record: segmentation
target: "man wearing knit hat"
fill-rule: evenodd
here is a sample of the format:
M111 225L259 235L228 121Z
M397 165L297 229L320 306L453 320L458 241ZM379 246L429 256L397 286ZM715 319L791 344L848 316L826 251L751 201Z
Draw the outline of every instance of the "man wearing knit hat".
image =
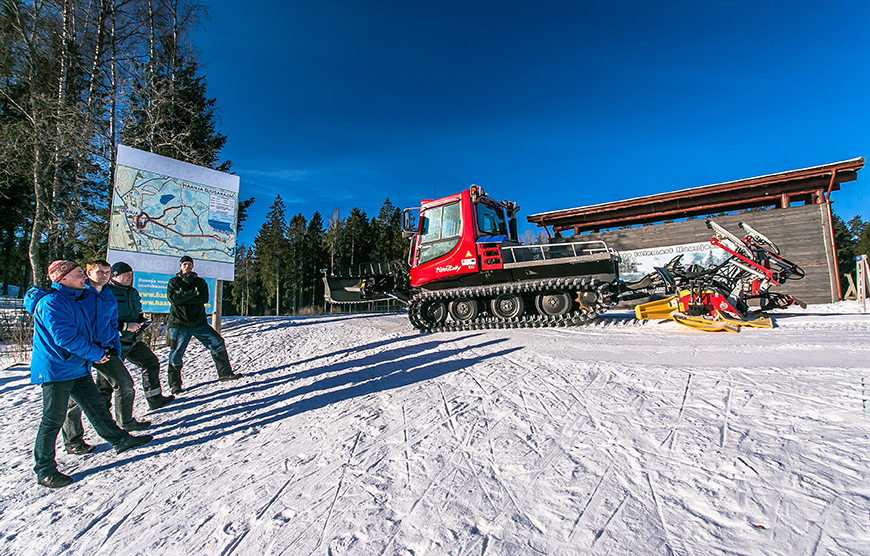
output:
M181 371L184 353L191 338L195 337L210 350L218 375L218 381L227 381L239 379L243 376L232 371L223 338L207 323L205 305L209 300L208 284L193 271L194 266L193 259L184 255L180 260L180 272L169 280L167 288L167 297L171 303L168 327L170 339L169 365L167 371L169 384L174 395L182 391Z
M118 329L120 333L121 359L132 363L142 369L142 386L150 409L155 410L173 401L175 396L163 396L159 377L160 365L159 360L147 344L141 340L141 332L144 328L146 320L143 313L140 294L133 286L134 272L131 266L124 262L115 262L111 268L111 280L107 286L117 301L118 313ZM97 382L102 392L106 389Z
M94 325L94 340L96 344L106 350L109 360L104 363L95 363L94 368L97 372L96 385L110 407L114 396L115 402L115 423L126 431L137 431L146 429L151 425L151 421L137 421L133 414L133 405L136 395L133 379L121 359L121 342L118 336L118 304L107 286L112 269L109 263L101 259L95 259L85 264L85 273L88 277L84 294L81 302L93 319ZM82 425L82 411L75 402L70 402L69 410L62 428L63 442L67 452L71 454L87 454L95 449L84 442L85 431Z
M33 349L31 359L31 383L42 385L43 410L34 448L35 472L40 485L50 488L64 487L73 482L72 478L59 472L55 459L55 444L67 413L68 400L72 398L83 411L98 434L111 443L118 454L149 442L154 438L150 435L134 436L119 428L112 418L92 379L90 372L91 362L104 363L108 361L107 350L96 344L93 318L79 301L85 293L85 274L79 265L71 261L62 260L51 263L47 272L52 283L52 291L34 287L26 293L24 303L26 310L34 316Z

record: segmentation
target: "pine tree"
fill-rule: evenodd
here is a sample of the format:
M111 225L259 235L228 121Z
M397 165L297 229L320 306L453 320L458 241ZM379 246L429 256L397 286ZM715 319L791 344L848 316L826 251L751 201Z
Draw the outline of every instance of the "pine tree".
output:
M856 255L870 255L870 225L865 225L861 234L856 243L855 252Z
M319 212L315 211L308 223L305 239L307 249L303 269L303 297L305 305L315 307L321 304L324 293L323 277L322 270L328 268L329 255L326 243L326 236L323 229L323 221Z
M285 218L285 208L282 198L278 194L266 216L266 220L259 230L254 242L254 273L260 285L264 298L274 300L275 315L281 315L282 278L286 272L287 250L287 226Z
M239 315L246 316L251 314L252 305L251 300L251 295L253 287L253 260L254 262L253 250L243 243L239 243L236 250L234 280L230 294L234 305Z
M403 238L401 228L401 210L395 207L387 197L377 217L373 219L371 225L373 244L371 259L376 262L386 262L405 259L407 254L408 242Z
M335 206L328 220L328 228L326 236L326 240L328 244L329 252L329 274L333 275L335 272L336 255L339 241L344 226L344 222L340 217L340 209Z
M849 228L843 220L835 214L833 214L832 222L833 226L834 241L837 257L837 263L840 274L840 280L842 291L846 291L848 283L845 275L854 273L856 268L855 255L855 249L857 242Z
M338 252L336 258L336 267L340 269L349 269L355 266L369 261L369 257L371 253L372 239L369 221L364 211L355 207L351 211L344 223L343 229L338 242Z
M305 218L301 213L292 217L287 228L288 259L287 266L287 292L294 312L298 312L302 305L303 273L305 261L308 257L306 239L307 223Z
M125 145L185 162L226 172L230 171L232 163L228 161L220 162L219 154L226 142L226 137L216 130L217 113L216 99L207 97L206 77L198 75L198 64L194 58L178 54L156 67L154 80L137 82L131 99L132 107L130 120L121 132L121 141ZM151 88L152 81L156 89Z

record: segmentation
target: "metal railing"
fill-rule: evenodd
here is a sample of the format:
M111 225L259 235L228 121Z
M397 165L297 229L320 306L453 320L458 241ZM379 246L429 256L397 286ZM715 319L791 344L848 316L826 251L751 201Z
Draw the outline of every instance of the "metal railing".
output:
M22 299L12 298L0 298L0 356L5 360L11 359L18 360L29 358L32 345L32 316L24 310Z
M501 245L502 256L505 263L534 261L567 258L573 258L594 255L603 255L618 256L618 252L603 241L593 240L594 241L556 243L536 245L507 246Z

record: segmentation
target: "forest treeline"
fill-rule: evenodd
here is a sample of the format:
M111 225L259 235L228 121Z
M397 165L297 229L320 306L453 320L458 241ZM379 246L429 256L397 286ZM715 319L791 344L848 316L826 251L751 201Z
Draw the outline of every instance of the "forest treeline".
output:
M296 313L305 308L322 309L324 302L323 272L341 273L367 262L401 260L408 258L409 242L401 236L401 210L386 199L377 216L369 219L364 211L354 207L344 219L336 207L325 220L318 211L307 220L300 212L287 220L283 199L278 194L251 246L240 244L237 249L235 276L230 295L224 295L225 314L259 315ZM232 307L227 306L228 297L232 299Z
M206 15L203 5L187 0L0 0L0 212L0 257L4 294L8 285L45 284L47 263L55 259L82 260L106 254L115 160L119 144L222 171L231 171L231 162L219 160L226 137L217 131L217 99L209 98L190 37ZM252 199L240 203L240 224Z

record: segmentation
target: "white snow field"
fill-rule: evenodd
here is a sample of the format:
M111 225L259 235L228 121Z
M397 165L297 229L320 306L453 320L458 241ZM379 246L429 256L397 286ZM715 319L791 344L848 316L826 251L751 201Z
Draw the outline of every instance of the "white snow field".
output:
M57 453L59 469L76 479L71 486L54 491L36 485L32 449L41 410L41 389L30 385L26 364L0 372L0 441L0 553L7 555L399 555L744 554L783 555L870 554L870 319L854 301L777 313L775 330L745 329L738 334L698 332L670 322L635 320L626 313L609 314L587 327L452 333L421 335L412 329L405 315L350 315L304 318L232 318L224 322L233 367L247 376L236 383L217 383L213 364L200 345L192 341L184 367L185 389L176 402L149 415L154 442L118 457L86 424L86 438L98 451L83 457ZM146 405L137 385L136 416L146 418ZM159 351L165 374L166 350Z

